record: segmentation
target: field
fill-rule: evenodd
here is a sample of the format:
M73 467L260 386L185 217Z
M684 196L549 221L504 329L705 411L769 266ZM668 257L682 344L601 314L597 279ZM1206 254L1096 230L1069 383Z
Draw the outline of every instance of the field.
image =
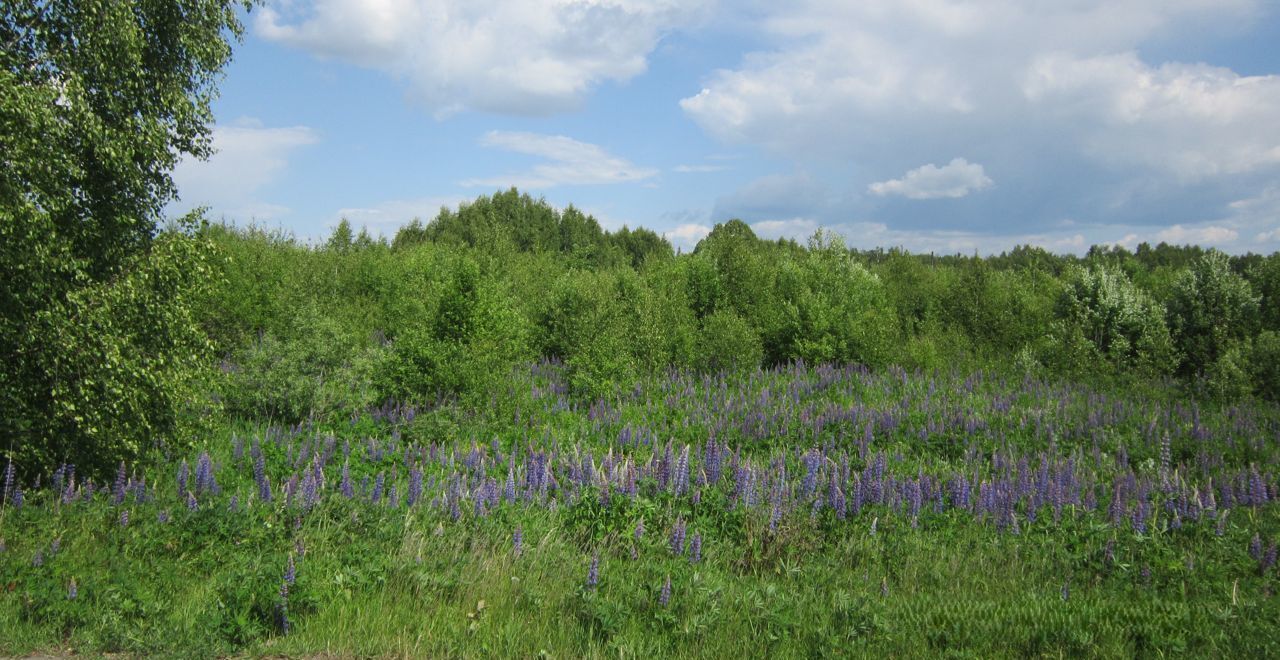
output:
M719 377L672 371L585 407L568 396L561 364L544 361L516 371L488 406L381 407L333 426L226 426L193 453L169 455L163 467L145 470L122 464L114 484L83 481L70 465L29 484L7 480L0 529L0 652L117 652L144 655L654 656L1155 656L1262 657L1280 655L1277 545L1280 534L1280 411L1272 404L1202 407L1157 386L1101 391L1057 381L978 373L929 373L798 364Z

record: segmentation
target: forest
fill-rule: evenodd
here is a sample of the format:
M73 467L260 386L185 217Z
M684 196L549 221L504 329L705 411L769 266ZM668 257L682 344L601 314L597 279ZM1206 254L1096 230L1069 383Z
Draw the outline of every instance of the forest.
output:
M324 240L302 240L280 229L164 215L176 153L206 154L214 84L241 29L234 2L195 0L175 4L57 3L0 8L0 300L0 653L428 657L781 656L1264 656L1280 654L1280 567L1280 253L1232 255L1191 245L1095 246L1079 257L1026 246L992 256L850 249L841 234L819 231L805 241L762 239L742 220L725 220L686 253L649 228L605 230L593 216L514 189L499 190L378 237L342 219Z

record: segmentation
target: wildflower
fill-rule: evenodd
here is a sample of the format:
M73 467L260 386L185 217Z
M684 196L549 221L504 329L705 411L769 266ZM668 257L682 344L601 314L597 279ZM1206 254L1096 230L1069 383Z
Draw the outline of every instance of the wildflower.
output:
M586 584L587 588L593 588L597 587L599 578L599 554L597 550L593 555L590 564Z
M170 520L170 514L168 510L162 510L157 513L157 521L161 524L167 524Z
M118 468L116 479L114 483L113 490L112 503L117 506L123 503L125 497L127 477L125 463L121 461Z
M1260 561L1262 558L1262 541L1259 534L1256 533L1250 542L1249 551L1250 556L1256 561Z
M671 595L671 579L669 575L667 575L659 595L659 603L661 607L666 608L669 603Z
M120 514L119 523L122 528L128 527L130 517L128 509L123 509Z
M693 564L699 562L701 558L702 538L700 533L695 533L691 540L690 549L690 560Z
M32 560L32 567L42 567L44 563L44 555L43 550L37 550Z
M76 580L74 577L72 577L69 584L68 589L68 600L75 600L78 595L78 588Z
M294 584L296 580L296 567L293 554L290 554L288 558L286 569L284 576L284 582L288 585Z
M637 543L640 542L645 532L644 521L642 517L637 523L634 532L634 538Z
M670 539L670 547L673 554L678 555L684 554L684 548L686 529L686 525L682 518L679 518L674 525L672 531Z
M350 474L349 461L345 461L343 466L341 474L339 489L343 496L350 500L354 497L354 489Z
M198 507L198 503L194 495L191 491L187 491L186 496L186 505L189 511L195 511Z
M1069 581L1064 581L1061 590L1061 597L1064 602L1069 600L1070 592Z
M517 526L513 533L513 547L515 556L519 558L522 554L523 534L522 526Z
M288 616L288 582L282 582L279 592L280 601L277 606L280 628L283 634L288 635L290 628L290 622Z

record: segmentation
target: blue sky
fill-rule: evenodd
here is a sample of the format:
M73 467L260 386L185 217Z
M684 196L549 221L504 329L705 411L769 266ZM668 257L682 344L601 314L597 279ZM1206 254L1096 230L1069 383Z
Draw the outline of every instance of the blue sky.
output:
M606 228L648 226L688 250L717 222L741 217L762 236L806 238L821 226L837 231L854 247L903 246L915 251L992 253L1030 242L1057 252L1081 252L1094 243L1199 243L1235 252L1280 250L1280 41L1280 5L1269 0L894 0L769 2L696 0L269 0L246 17L247 33L221 86L214 140L218 153L206 162L184 161L174 174L182 197L171 212L205 204L215 219L285 228L304 240L324 237L342 216L385 236L407 221L512 185L561 207L572 204L596 216Z

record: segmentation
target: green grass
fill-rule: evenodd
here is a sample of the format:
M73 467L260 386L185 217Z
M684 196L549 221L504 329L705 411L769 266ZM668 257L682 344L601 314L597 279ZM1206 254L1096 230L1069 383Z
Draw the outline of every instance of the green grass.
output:
M615 492L607 508L595 494L556 496L554 506L507 502L478 517L467 499L457 520L436 499L448 491L441 480L427 487L419 506L394 508L336 494L342 451L326 468L325 497L310 511L285 505L281 487L304 443L337 432L336 446L351 440L353 479L399 470L400 498L408 487L401 454L356 461L366 437L388 439L391 429L365 419L263 445L276 496L271 503L256 500L250 460L233 460L230 437L263 432L235 424L209 443L223 491L189 512L174 489L175 462L147 471L152 500L113 505L108 494L67 506L50 490L32 491L24 508L5 507L0 522L0 653L119 653L150 656L651 657L1164 657L1267 657L1280 655L1280 571L1261 572L1248 547L1255 534L1267 544L1280 537L1280 506L1234 507L1220 531L1212 518L1174 528L1158 503L1147 533L1109 523L1104 500L1095 512L1071 504L1056 523L1047 508L1033 521L1023 513L1016 533L960 510L924 510L914 522L898 505L872 505L843 522L829 509L790 508L772 530L768 506L734 507L722 488L707 488L698 501L665 493L648 481L636 501ZM1103 497L1116 470L1113 452L1123 447L1145 480L1160 461L1141 429L1166 402L1115 394L1129 412L1099 422L1106 453L1095 463L1083 438L1048 438L1021 419L1051 419L1065 428L1104 406L1097 398L1054 406L1059 390L990 384L969 393L955 380L933 395L943 408L971 406L990 424L970 438L943 433L922 442L913 424L927 424L925 385L892 374L805 391L798 403L783 399L777 413L794 422L829 404L859 402L870 410L898 410L906 422L875 440L896 476L985 464L1000 432L1009 451L1076 456ZM404 443L442 443L431 479L453 475L446 448L461 462L476 439L497 437L504 453L516 445L511 436L546 434L563 450L559 479L587 446L602 450L624 425L647 423L658 437L705 438L706 427L685 428L682 420L708 420L694 396L668 401L660 388L620 403L613 418L526 400L520 425L507 411L437 410L395 430ZM1227 469L1251 465L1273 475L1277 459L1274 408L1203 412L1213 454ZM1176 480L1197 478L1192 426L1171 415ZM704 538L700 562L671 552L668 534L677 519ZM779 447L809 447L803 427L743 450L766 463ZM298 572L287 599L288 634L280 617L282 575L292 555ZM829 427L813 437L853 446L859 429ZM600 555L599 585L585 586L591 556ZM794 488L802 475L795 452L784 454ZM1006 414L983 408L1003 395L1013 403ZM523 530L523 553L514 553L513 531ZM658 600L666 579L673 585L668 605ZM642 518L647 531L637 544L632 531ZM753 406L724 403L723 410L749 411ZM976 453L959 443L989 443Z

